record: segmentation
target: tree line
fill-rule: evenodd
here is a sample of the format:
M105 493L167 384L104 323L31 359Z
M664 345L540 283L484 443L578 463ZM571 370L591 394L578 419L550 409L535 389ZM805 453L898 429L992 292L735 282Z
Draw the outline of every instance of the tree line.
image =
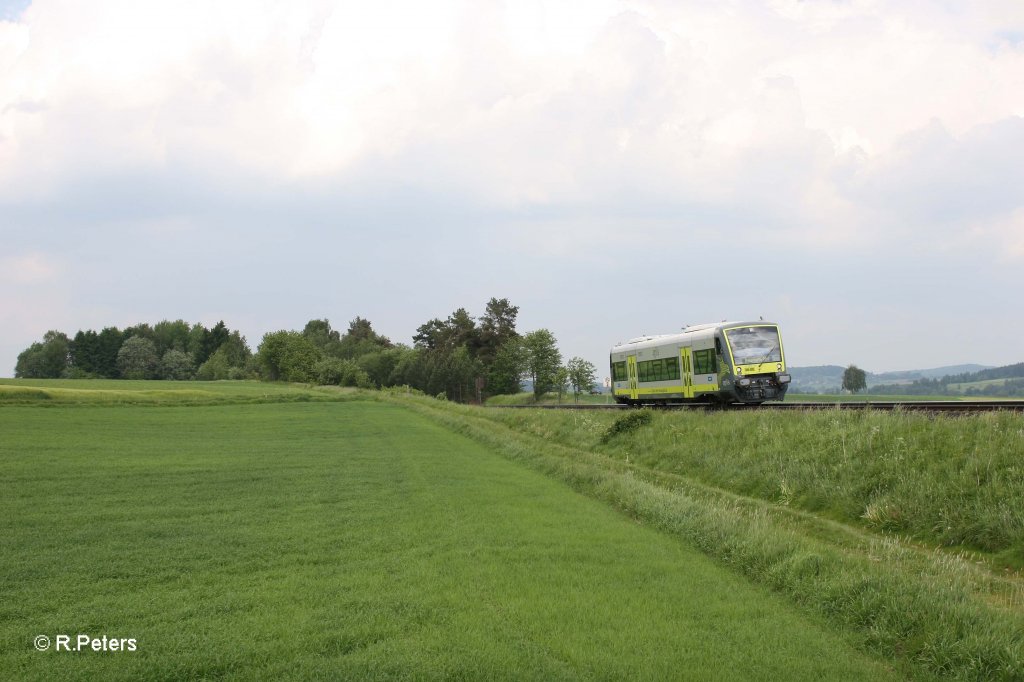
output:
M426 394L462 402L478 402L491 395L518 393L525 378L532 382L535 397L571 389L576 396L591 389L596 379L595 365L575 356L564 364L554 336L547 328L520 334L516 327L519 308L505 299L491 298L478 319L461 307L445 318L431 318L416 329L411 345L397 344L374 330L370 321L357 316L343 333L333 328L327 319L310 320L301 331L283 330L266 333L254 354L244 338L221 321L211 329L179 320L137 325L121 330L114 327L79 332L72 338L60 331L51 331L19 355L14 376L28 378L106 378L191 380L254 379L362 387L408 386Z
M251 350L238 331L229 330L222 320L210 330L201 324L190 324L182 320L165 321L152 325L145 323L122 329L107 327L98 332L94 330L79 330L72 338L60 331L48 331L40 342L33 343L18 356L15 377L34 378L77 378L207 380L246 378L251 375Z

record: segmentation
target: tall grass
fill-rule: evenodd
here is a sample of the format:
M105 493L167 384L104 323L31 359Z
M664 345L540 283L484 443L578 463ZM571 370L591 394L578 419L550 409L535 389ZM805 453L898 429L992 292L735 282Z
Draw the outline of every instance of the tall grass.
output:
M652 425L602 446L598 442L614 416L472 409L420 400L406 402L453 428L617 507L636 518L687 540L708 554L853 633L867 649L901 661L911 676L983 680L1024 678L1024 605L1019 579L997 576L964 556L930 551L892 536L875 535L798 508L834 509L824 491L819 499L808 490L837 491L857 479L852 467L868 476L893 471L893 462L909 462L908 429L916 434L910 441L925 438L925 423L912 416L851 413L795 415L787 414L655 415ZM977 420L963 431L967 440L996 435L1019 423L1010 417L996 415ZM957 422L934 422L947 438L955 437ZM860 451L886 453L866 463L854 464ZM826 446L831 456L798 455L801 450ZM867 499L877 486L861 482ZM800 464L789 465L789 451ZM939 468L947 473L964 467ZM813 483L819 477L831 483Z
M522 393L507 395L497 395L486 399L486 405L493 407L510 406L570 404L576 403L583 404L614 404L614 398L608 393L592 395L588 393L580 394L577 399L571 392L562 393L561 400L557 393L545 393L539 401L533 393Z
M989 413L964 417L937 417L905 412L837 411L794 413L764 411L736 413L701 413L679 412L653 414L652 425L630 437L604 441L602 436L615 417L606 414L520 413L496 411L488 415L516 428L565 444L590 449L662 472L680 474L730 491L811 512L873 531L903 536L920 542L982 552L996 565L1014 570L1024 566L1024 416L1012 413Z

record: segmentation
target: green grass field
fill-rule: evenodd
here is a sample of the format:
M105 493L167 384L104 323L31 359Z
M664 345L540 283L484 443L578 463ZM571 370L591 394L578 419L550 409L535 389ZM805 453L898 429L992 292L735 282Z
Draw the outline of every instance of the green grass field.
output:
M318 401L336 399L340 391L326 388L312 388L304 385L247 381L173 381L0 379L0 405L76 406L91 405L107 405L194 406L199 405Z
M910 402L923 401L955 401L964 399L960 396L936 395L932 396L926 395L894 395L865 393L853 394L812 394L788 393L785 398L785 402L897 402L906 401Z
M845 412L784 413L762 412L652 412L648 423L610 437L613 424L644 414L640 411L600 412L483 409L439 403L428 399L402 399L412 407L516 460L617 508L644 523L681 538L758 583L768 586L855 637L862 648L906 664L914 677L971 680L1024 679L1024 581L1017 567L1021 540L1023 417L1011 414L953 418L901 413ZM990 549L964 550L952 543Z
M893 674L891 666L852 648L850 635L702 553L684 539L635 520L461 434L422 414L425 401L381 402L350 394L322 394L290 387L223 383L199 390L220 393L223 404L186 406L195 398L148 396L144 405L118 405L114 395L63 394L60 401L102 404L54 404L53 399L0 406L0 518L4 519L0 568L0 669L6 679L579 679L883 679ZM134 652L36 651L36 635L136 638ZM94 391L158 393L165 385L74 384ZM244 404L251 399L268 400L278 390L280 402ZM295 393L311 395L309 403L291 399ZM64 391L71 387L45 386L35 390Z
M1010 379L1003 378L1001 379L996 379L962 383L952 383L947 385L947 390L960 393L964 393L971 388L981 390L993 386L1004 386Z

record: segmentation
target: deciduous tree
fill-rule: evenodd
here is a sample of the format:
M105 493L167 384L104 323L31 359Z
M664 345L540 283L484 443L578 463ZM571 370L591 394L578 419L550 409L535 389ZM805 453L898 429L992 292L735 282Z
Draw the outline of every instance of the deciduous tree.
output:
M524 335L523 343L526 372L532 380L535 400L539 401L544 394L556 388L556 375L561 366L561 356L554 336L548 329L540 329Z
M526 370L526 355L523 342L519 336L507 340L499 347L490 366L486 369L487 385L487 392L492 395L515 394L520 392L522 385L522 377Z
M191 358L187 353L182 350L175 348L171 348L165 352L161 360L158 374L160 378L170 380L187 380L192 379L195 373Z
M68 369L70 360L70 342L67 336L62 332L51 330L44 335L42 342L35 342L18 356L14 376L22 378L59 378Z
M283 330L265 334L257 353L259 364L264 377L270 380L279 380L309 383L315 381L315 365L323 358L318 348L299 332Z
M585 392L589 392L596 382L596 367L590 362L578 357L573 357L566 365L569 382L573 389L575 401L578 402L580 393Z
M187 352L190 330L190 325L182 319L173 321L163 320L153 326L153 339L156 345L158 353L163 356L171 349Z
M842 388L855 394L860 391L866 389L866 372L851 364L843 373L842 384Z
M143 336L133 336L122 343L117 358L117 364L121 377L127 379L150 379L155 376L160 360L153 341Z

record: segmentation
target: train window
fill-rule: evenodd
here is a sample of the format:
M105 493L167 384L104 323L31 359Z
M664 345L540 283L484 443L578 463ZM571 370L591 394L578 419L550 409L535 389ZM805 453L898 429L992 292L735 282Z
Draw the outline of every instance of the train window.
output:
M704 349L706 350L695 351L693 355L694 361L694 368L695 374L713 374L717 372L715 351L712 349Z
M613 363L612 368L614 381L618 382L627 381L627 373L626 362L622 361Z
M777 327L769 325L760 325L753 327L738 328L726 330L725 334L732 350L733 362L738 365L746 364L773 363L782 362L781 343Z
M641 382L649 382L673 380L680 380L680 363L679 358L665 358L663 359L645 361L637 363L637 368L638 380Z
M680 380L679 358L667 358L665 361L665 380Z

